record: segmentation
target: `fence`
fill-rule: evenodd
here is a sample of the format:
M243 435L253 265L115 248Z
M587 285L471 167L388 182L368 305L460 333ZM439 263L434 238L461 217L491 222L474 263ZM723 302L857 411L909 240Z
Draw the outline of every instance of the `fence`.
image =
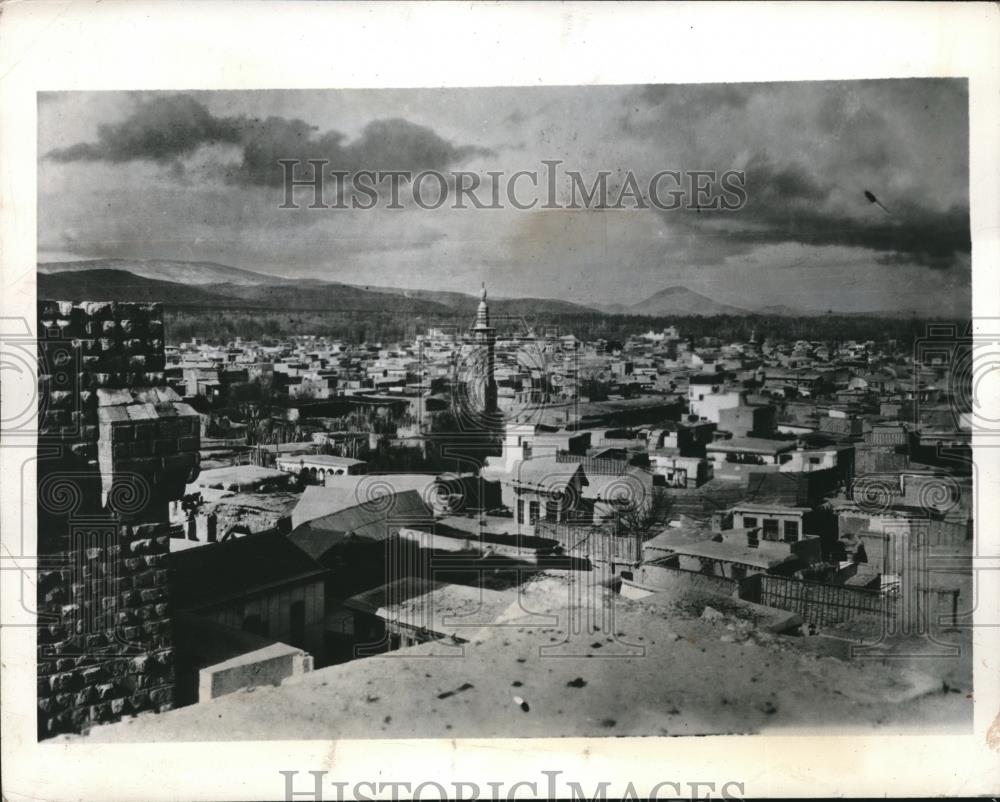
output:
M538 521L535 526L535 536L556 540L566 553L577 556L588 557L594 562L623 563L637 564L641 562L642 541L638 535L618 536L602 527Z
M566 451L557 451L556 456L557 463L579 463L587 475L607 475L616 476L624 474L630 466L626 461L572 454Z
M848 621L861 615L881 615L886 609L886 602L880 592L863 588L809 581L763 574L759 574L747 578L741 585L740 597L748 601L798 613L807 622L819 625Z

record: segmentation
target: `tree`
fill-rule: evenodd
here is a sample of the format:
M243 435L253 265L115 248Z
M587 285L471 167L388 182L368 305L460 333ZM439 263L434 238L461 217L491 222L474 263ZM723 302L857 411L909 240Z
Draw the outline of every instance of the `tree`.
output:
M631 500L627 503L623 503L615 513L616 534L623 536L637 536L643 541L655 536L660 529L667 524L673 505L673 500L664 487L654 487L647 498L638 502Z

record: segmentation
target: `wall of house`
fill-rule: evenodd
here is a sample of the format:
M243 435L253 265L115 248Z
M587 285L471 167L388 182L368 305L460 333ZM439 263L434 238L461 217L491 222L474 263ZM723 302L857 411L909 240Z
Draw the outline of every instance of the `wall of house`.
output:
M203 617L214 622L237 629L245 629L249 617L258 616L263 629L262 635L305 650L321 663L324 647L324 584L321 580L298 586L282 588L273 592L266 593L247 601L196 612ZM304 602L305 622L303 643L293 642L291 607L297 602Z
M739 406L741 399L741 395L738 391L711 393L711 385L693 385L689 395L689 407L691 414L719 424L721 410Z
M310 672L313 667L313 658L300 650L283 643L277 643L260 649L240 655L218 664L205 667L199 671L199 691L198 702L203 703L241 689L270 685L279 685L286 680Z
M776 521L778 525L777 536L778 540L784 540L784 525L785 521L796 523L797 527L796 539L803 535L803 512L783 512L779 509L765 511L745 510L737 508L733 510L733 528L737 529L759 527L763 528L765 519Z
M774 434L775 428L776 415L774 407L761 405L752 406L748 405L737 406L720 409L719 414L719 428L732 433L737 437L770 437Z
M662 564L644 563L634 574L636 583L655 590L669 590L680 592L687 590L715 593L727 596L737 596L739 589L739 583L733 580Z

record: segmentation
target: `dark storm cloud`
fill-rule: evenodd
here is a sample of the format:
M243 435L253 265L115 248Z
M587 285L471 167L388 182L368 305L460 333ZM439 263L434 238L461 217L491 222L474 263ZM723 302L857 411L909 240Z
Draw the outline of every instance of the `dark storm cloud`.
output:
M713 241L723 254L745 254L762 245L788 243L815 247L826 246L855 247L873 251L873 263L886 266L916 265L944 271L964 264L963 258L972 252L968 205L955 203L944 209L933 208L911 198L891 198L880 192L878 197L890 209L890 215L873 206L864 195L866 187L825 182L812 175L804 165L791 161L778 165L758 154L745 167L747 204L737 212L715 212L705 209L699 212L668 213L670 219L697 236L703 242ZM848 206L832 200L836 196L849 198Z
M183 173L180 162L204 145L229 144L240 147L243 156L239 162L212 165L210 169L233 184L281 187L284 175L278 159L328 160L332 169L347 170L442 169L473 155L492 155L492 151L477 146L453 144L429 128L398 118L376 120L367 124L358 138L348 143L344 134L334 130L323 132L303 120L272 116L262 119L241 116L216 117L203 105L189 95L174 95L139 101L131 115L122 122L99 125L97 141L79 143L49 152L46 156L60 162L87 161L123 162L143 160L169 165L173 176L178 177Z
M281 187L284 175L278 159L302 160L328 159L331 168L353 173L359 170L440 170L473 155L494 155L491 150L469 145L456 145L444 139L431 129L399 118L372 121L366 125L357 139L346 144L344 135L334 130L315 136L316 129L301 120L270 117L260 121L246 121L243 142L243 158L240 164L226 168L226 179L238 183Z
M85 161L105 161L118 163L144 159L162 163L169 163L181 157L189 155L203 145L224 143L235 144L240 141L241 127L238 118L216 118L203 105L187 95L173 95L150 100L138 102L132 114L121 123L103 124L98 127L98 138L96 143L78 143L69 147L50 151L46 156L60 162Z
M633 141L659 142L680 167L744 170L748 203L734 213L690 212L664 216L701 241L704 253L715 252L719 258L750 254L757 246L783 243L868 249L874 265L917 265L941 270L966 265L971 248L967 192L968 87L964 81L934 80L721 85L662 85L637 88L623 99L621 131ZM887 216L864 197L868 189L891 211Z
M865 196L863 186L837 186L836 180L823 182L811 175L806 167L796 162L787 162L779 167L759 155L748 163L746 169L747 206L735 216L729 238L748 243L794 243L815 246L861 247L878 253L877 262L885 265L909 263L936 269L947 269L958 263L958 256L972 251L968 207L957 203L945 209L936 209L909 198L893 199L881 197L892 212L889 216L871 205ZM856 206L849 208L825 202L836 193L856 200Z

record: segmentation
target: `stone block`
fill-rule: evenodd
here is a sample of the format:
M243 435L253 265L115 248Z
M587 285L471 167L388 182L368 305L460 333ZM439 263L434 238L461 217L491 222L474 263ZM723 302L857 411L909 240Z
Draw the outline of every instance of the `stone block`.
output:
M88 317L100 320L114 317L116 306L115 302L86 302L81 304L81 308Z
M134 588L139 589L151 587L155 585L155 570L147 570L137 574L132 578L133 586Z
M96 690L92 687L85 687L74 696L73 704L77 707L87 705L96 700Z
M133 403L125 407L130 419L134 421L156 420L158 416L154 405L149 403Z
M79 678L72 673L62 673L53 675L49 679L49 686L51 691L58 692L73 690L79 686Z
M116 613L115 620L116 625L123 628L137 623L137 618L134 612L130 610L124 610Z
M140 655L130 659L130 673L137 674L142 674L147 672L151 668L149 655Z
M124 566L127 571L133 573L139 572L145 568L145 562L139 557L135 557L131 558L128 558L123 561ZM129 546L131 547L138 543L145 543L149 541L136 541Z
M123 389L98 389L96 393L98 402L98 406L103 407L112 406L129 405L133 403L133 396L130 391Z
M102 701L109 700L114 697L116 690L114 683L103 683L95 686L94 690L97 698Z
M152 704L159 706L167 705L173 702L173 688L169 686L157 688L149 692L149 699Z
M80 673L81 680L85 683L89 684L101 681L107 677L107 670L102 666L96 666L83 669Z

